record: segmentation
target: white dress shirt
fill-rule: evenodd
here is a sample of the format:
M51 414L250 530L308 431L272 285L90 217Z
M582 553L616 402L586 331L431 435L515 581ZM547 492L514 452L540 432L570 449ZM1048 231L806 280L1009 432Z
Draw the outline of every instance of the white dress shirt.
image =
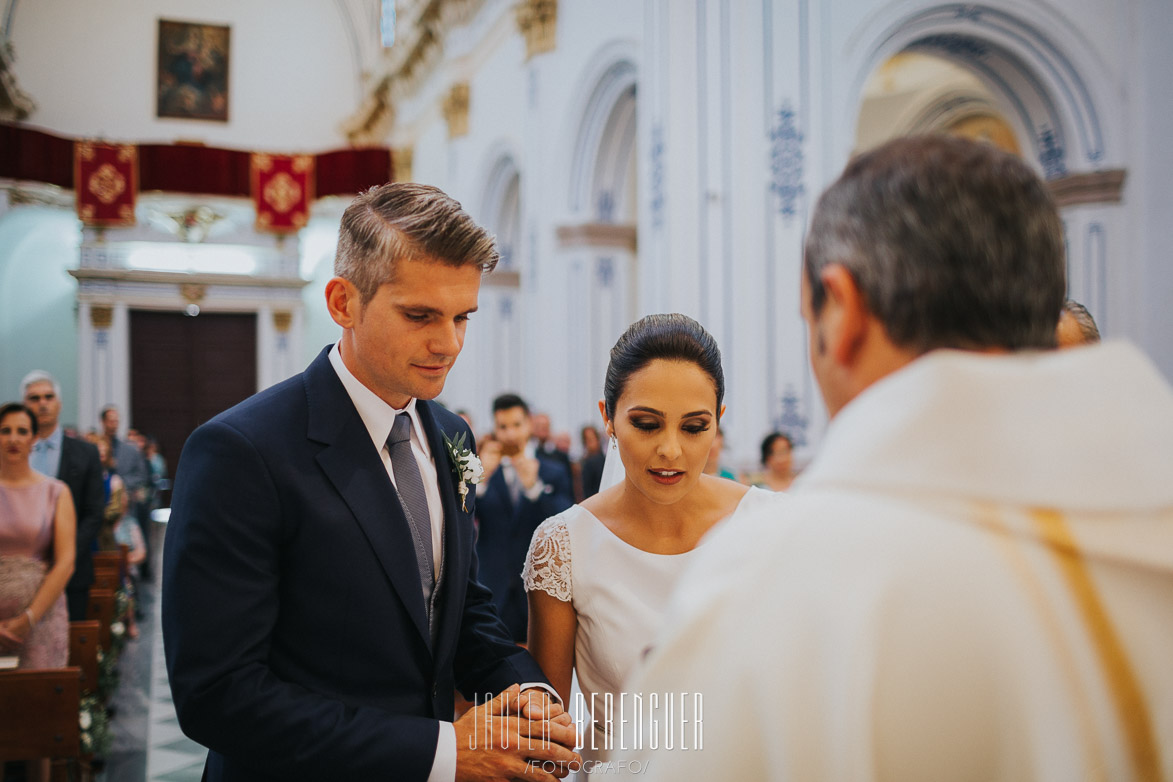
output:
M397 410L385 402L352 374L341 357L339 343L335 343L329 354L329 359L368 431L393 484L395 478L389 450L386 443L397 415L405 411L412 421L411 448L417 462L427 498L432 532L433 570L439 575L442 556L444 516L436 469L417 411L417 400L412 398L404 409ZM452 723L441 720L435 758L427 782L453 782L456 774L456 734ZM523 682L522 690L536 688L544 690L560 701L553 688L541 682Z
M433 572L439 574L442 555L444 515L436 471L427 440L423 435L414 397L403 410L397 410L385 402L356 378L346 366L340 354L339 343L335 343L329 354L329 359L368 431L393 484L395 479L390 453L386 443L397 415L406 411L412 423L410 444L417 462L427 498L432 532ZM455 729L451 722L441 721L435 757L427 782L453 782L456 774L456 740Z

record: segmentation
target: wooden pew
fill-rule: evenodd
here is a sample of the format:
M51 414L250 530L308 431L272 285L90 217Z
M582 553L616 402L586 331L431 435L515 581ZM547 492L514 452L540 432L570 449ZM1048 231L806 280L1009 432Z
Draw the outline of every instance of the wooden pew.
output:
M122 577L117 567L95 566L94 571L94 581L90 589L101 589L113 591L117 591L122 583Z
M127 574L128 566L129 547L125 544L120 544L118 549L113 551L101 551L93 553L92 557L95 570L102 568L117 568L120 576L124 578Z
M96 620L70 622L70 636L69 665L79 668L81 673L81 692L85 694L96 693L98 688L98 652L100 628L100 622Z
M69 777L67 763L76 763L83 777L86 770L81 767L79 714L80 704L80 670L76 668L9 670L0 672L0 716L0 756L9 761L52 759L52 779L64 781Z
M104 652L109 654L111 649L111 625L114 620L115 599L114 590L91 588L89 595L89 603L87 611L87 618L91 620L97 620L100 624L98 637L100 645Z

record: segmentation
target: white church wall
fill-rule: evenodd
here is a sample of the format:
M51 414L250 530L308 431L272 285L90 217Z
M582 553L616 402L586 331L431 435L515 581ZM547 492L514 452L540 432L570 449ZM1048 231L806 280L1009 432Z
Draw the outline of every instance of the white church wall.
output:
M1162 369L1166 378L1173 382L1173 220L1169 220L1169 205L1173 198L1170 174L1173 170L1173 147L1169 142L1169 129L1173 127L1173 97L1169 85L1169 77L1173 72L1173 51L1168 44L1173 38L1173 19L1168 4L1154 1L1141 4L1134 16L1138 41L1131 51L1136 77L1129 91L1134 97L1133 122L1129 123L1129 148L1135 151L1125 191L1126 207L1135 217L1127 229L1138 237L1130 249L1134 253L1141 292L1126 305L1142 312L1143 331L1139 333L1139 342Z
M43 369L53 375L62 388L62 424L73 424L79 421L77 316L76 311L76 283L66 270L76 268L78 249L81 239L80 225L72 212L48 207L18 206L0 215L0 336L0 399L7 401L19 399L19 381L32 369Z
M27 122L65 135L98 136L120 141L155 142L195 139L211 145L275 151L322 151L346 145L338 125L359 106L359 82L340 12L334 2L234 2L230 0L206 0L194 5L188 0L159 0L151 3L117 0L82 6L70 0L39 0L18 5L13 19L12 40L17 59L16 71L20 86L38 105ZM228 122L155 118L157 26L159 18L230 26L229 103Z

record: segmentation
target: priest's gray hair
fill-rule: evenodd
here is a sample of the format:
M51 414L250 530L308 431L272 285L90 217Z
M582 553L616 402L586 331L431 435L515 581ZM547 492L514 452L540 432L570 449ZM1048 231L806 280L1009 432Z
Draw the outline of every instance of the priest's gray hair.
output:
M363 303L369 302L381 285L393 281L397 262L412 259L434 262L456 267L471 265L489 273L500 259L493 236L473 221L457 201L435 187L414 183L391 183L370 189L356 197L343 213L334 270L335 275L354 283Z
M1079 328L1084 344L1093 344L1101 341L1101 336L1093 317L1085 306L1071 299L1066 299L1063 304L1063 311L1070 315L1075 321Z
M1059 214L1043 182L1020 159L984 144L941 135L900 138L855 158L819 200L806 243L804 267L814 313L820 312L827 296L819 275L828 264L840 264L850 272L871 311L896 345L922 353L941 347L968 349L994 348L1013 349L1055 347L1055 330L1066 289L1063 229Z

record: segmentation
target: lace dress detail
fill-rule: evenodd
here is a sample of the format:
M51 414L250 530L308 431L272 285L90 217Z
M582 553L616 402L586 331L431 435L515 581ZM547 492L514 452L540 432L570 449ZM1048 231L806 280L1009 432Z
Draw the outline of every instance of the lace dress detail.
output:
M570 602L572 597L571 580L571 557L570 536L565 518L561 514L545 521L535 530L526 559L522 574L525 590L529 592L539 589L563 602Z

